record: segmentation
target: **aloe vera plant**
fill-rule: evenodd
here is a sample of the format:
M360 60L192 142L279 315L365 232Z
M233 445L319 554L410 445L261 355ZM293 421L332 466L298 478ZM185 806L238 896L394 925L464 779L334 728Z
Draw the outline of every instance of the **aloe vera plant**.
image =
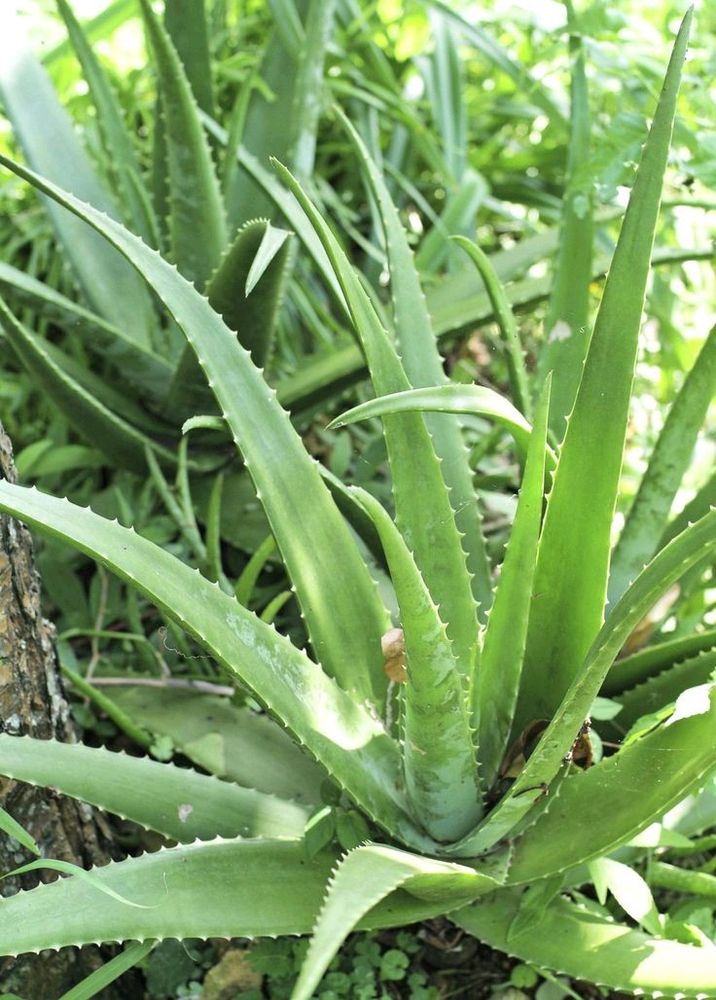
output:
M651 527L669 540L648 550L638 523L646 500L634 503L635 526L625 531L616 597L605 620L610 544L642 305L691 14L687 15L676 40L598 313L566 433L555 454L549 443L551 377L549 373L526 414L492 391L446 384L409 248L389 193L357 132L344 122L378 211L389 258L396 340L391 339L330 227L289 170L276 166L302 226L314 232L360 343L377 398L341 416L344 423L381 415L392 473L395 521L373 496L359 489L344 491L343 500L373 526L391 575L399 617L391 624L357 543L302 442L244 346L202 293L156 251L118 222L33 171L2 157L0 162L97 233L141 275L191 347L256 487L305 620L311 648L302 651L232 596L141 535L74 503L1 482L0 509L85 553L136 588L199 643L264 709L273 731L285 730L314 763L279 739L259 739L254 712L236 711L254 756L241 784L88 747L0 735L0 772L18 780L45 784L161 833L177 846L58 880L1 901L0 954L105 941L314 933L293 998L308 998L344 937L355 927L385 927L444 913L472 934L525 960L616 989L684 996L716 994L714 950L664 938L648 913L634 929L576 892L586 881L615 891L620 862L603 857L633 841L675 805L704 786L716 766L713 631L616 659L657 601L716 548L716 511L669 535L668 511L677 483L670 472L676 425L692 428L714 379L710 338L696 376L686 381L643 484L662 522ZM483 625L468 566L484 556L476 498L467 496L470 472L458 421L466 413L498 420L513 433L524 458L522 486L511 538ZM605 691L629 704L635 724L618 751L583 769L587 724L596 696ZM344 851L318 828L330 814L354 818L352 842ZM296 770L294 801L278 788L270 766L277 758ZM458 521L457 497L472 504L472 522ZM646 687L660 712L643 720ZM631 578L634 550L650 562ZM527 378L516 350L512 356L521 387ZM31 351L15 331L17 350ZM707 807L698 822L714 822Z

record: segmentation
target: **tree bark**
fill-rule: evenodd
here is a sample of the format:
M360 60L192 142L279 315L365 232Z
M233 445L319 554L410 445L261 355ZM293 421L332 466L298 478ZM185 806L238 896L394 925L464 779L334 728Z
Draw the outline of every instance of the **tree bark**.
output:
M77 738L63 691L54 651L54 628L41 614L39 579L33 563L32 542L28 530L11 518L0 514L0 732L73 742ZM36 840L43 856L69 861L84 867L108 861L108 842L88 806L44 789L21 784L0 777L0 803ZM28 1000L49 1000L60 996L102 963L98 948L85 948L0 959L0 993L12 992ZM0 833L0 875L32 859L17 842ZM0 477L14 482L16 477L10 440L0 425ZM0 882L0 896L36 885L40 879L35 872ZM123 992L114 996L134 997L142 994Z

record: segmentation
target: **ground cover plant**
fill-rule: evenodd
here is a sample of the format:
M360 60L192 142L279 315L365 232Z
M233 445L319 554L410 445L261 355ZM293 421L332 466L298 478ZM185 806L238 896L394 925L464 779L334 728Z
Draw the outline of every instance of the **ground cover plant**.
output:
M547 328L558 331L535 374L527 371L505 291L476 243L458 240L481 274L504 341L513 402L489 389L446 381L406 236L381 173L350 121L334 111L373 199L389 265L395 342L335 236L295 175L275 162L275 181L360 342L376 398L341 415L343 425L381 416L394 491L395 523L371 492L327 486L251 355L202 292L202 276L163 257L125 227L32 170L3 157L2 163L95 232L134 267L171 317L162 329L185 337L199 362L180 350L178 370L208 379L218 407L186 425L231 435L251 476L302 611L310 646L306 653L249 611L227 585L214 558L214 583L148 539L75 504L9 484L0 485L1 508L85 553L135 587L210 654L266 712L236 708L228 722L241 725L252 756L239 784L106 750L0 736L3 774L57 788L159 832L179 845L5 899L0 945L6 954L101 941L138 941L104 975L142 959L155 939L314 933L294 995L307 997L351 928L391 926L442 913L477 937L527 961L613 988L695 994L715 991L713 949L688 918L672 934L632 866L658 845L697 852L704 845L687 837L713 824L713 796L655 828L668 809L706 786L714 767L713 632L685 632L614 663L665 593L702 594L715 541L713 512L682 526L667 519L714 389L714 336L709 336L670 413L614 551L610 535L619 481L641 313L689 23L688 15L677 38L591 336L578 338L592 266L574 254L592 220L567 206L557 284ZM507 426L521 455L522 488L509 543L494 593L460 419L465 414ZM365 552L339 512L334 495L390 574L396 613L391 621L366 563ZM600 759L589 736L588 718L613 713L599 693L622 704L610 723L623 743ZM11 313L3 311L5 332L19 354L34 341ZM142 439L140 464L174 464L174 454ZM603 905L609 890L640 928L617 922ZM171 44L145 6L150 33L171 61ZM653 884L675 885L679 871L660 863ZM280 736L282 728L316 760L316 766ZM276 761L293 780L277 789ZM574 98L578 109L581 63L576 58ZM601 903L579 891L593 883Z

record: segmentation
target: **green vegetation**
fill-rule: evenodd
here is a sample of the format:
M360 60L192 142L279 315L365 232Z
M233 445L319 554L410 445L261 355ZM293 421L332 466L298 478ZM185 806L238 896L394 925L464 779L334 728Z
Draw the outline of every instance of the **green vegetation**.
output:
M716 826L715 482L707 473L716 371L716 330L687 339L682 323L705 324L710 304L679 289L715 290L697 264L713 256L702 227L688 246L679 207L708 201L714 166L698 137L708 107L698 95L679 117L679 87L704 68L687 60L692 10L675 27L667 69L644 56L625 107L610 121L619 94L598 83L620 29L602 6L566 11L539 59L527 30L516 54L458 5L336 2L212 3L116 3L85 26L58 0L68 40L39 60L19 44L0 72L0 96L13 132L1 157L5 205L19 204L18 221L3 220L0 319L8 369L1 419L15 439L22 486L0 481L0 507L45 539L39 563L59 631L58 654L85 740L71 745L0 733L0 774L74 797L132 823L130 857L87 872L42 856L16 870L51 869L67 876L1 900L0 955L115 941L127 947L66 998L90 997L138 962L150 983L173 941L310 935L310 941L258 943L246 955L276 998L391 996L391 982L420 1000L441 996L418 961L419 939L400 929L393 940L347 936L444 917L463 932L519 961L498 986L561 990L566 977L620 992L716 997L712 831ZM150 64L121 75L93 47L111 23L145 30ZM190 997L210 959L202 946L169 991ZM0 827L31 855L41 852L15 819L0 810ZM570 99L537 68L563 66ZM639 336L662 365L651 387ZM685 163L698 196L673 191ZM647 397L664 422L639 428Z

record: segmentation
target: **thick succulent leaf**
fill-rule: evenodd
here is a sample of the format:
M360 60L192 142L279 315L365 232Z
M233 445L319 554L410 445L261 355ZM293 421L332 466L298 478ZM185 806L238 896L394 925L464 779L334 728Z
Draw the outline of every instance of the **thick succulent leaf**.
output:
M433 120L437 128L446 165L454 180L461 181L467 164L467 110L464 97L465 89L465 78L457 43L459 34L455 26L437 10L430 10L428 15L430 22L433 50L424 60L423 67L427 93L431 106Z
M700 518L710 509L716 505L716 472L701 487L693 498L671 521L664 532L659 542L659 548L678 534L690 523Z
M103 144L106 160L118 185L121 202L125 210L125 223L150 246L157 247L158 241L156 221L144 187L139 164L129 132L124 122L120 105L100 61L66 0L57 0L58 10L65 23L70 41L80 63L96 109L96 118Z
M716 326L709 334L680 391L673 403L655 445L650 459L627 517L612 557L609 581L609 601L613 604L655 551L658 536L662 534L674 499L689 464L698 435L704 423L708 409L716 393Z
M435 224L423 238L416 254L416 265L421 273L433 274L443 267L454 249L448 238L474 232L477 214L488 193L488 187L484 178L474 170L467 169L458 187L448 197L444 208Z
M449 496L428 430L421 414L406 412L392 415L384 421L384 431L390 463L398 526L435 601L439 605L463 673L471 675L477 655L477 617L464 555ZM320 238L335 270L368 362L374 389L379 395L410 389L410 385L398 355L355 271L326 222L288 171L277 164L280 175L297 198Z
M36 383L82 437L102 451L110 462L139 473L146 471L145 447L152 449L165 461L171 464L175 461L173 453L159 445L110 409L98 398L90 393L58 365L43 340L19 323L0 299L0 321L5 337L23 366L32 376Z
M524 355L515 318L504 288L500 282L489 258L477 244L461 236L455 236L455 240L466 252L476 266L486 288L504 344L513 397L517 408L527 419L531 419L531 406L530 391Z
M370 515L380 535L400 609L400 622L404 635L407 672L402 723L404 728L403 755L406 789L416 818L436 841L454 841L472 829L480 818L482 811L468 705L469 678L463 678L440 614L402 537L382 505L367 492L354 488L352 492Z
M2 900L3 921L0 927L0 954L5 955L98 942L176 938L253 937L309 933L314 925L336 857L326 853L308 861L302 841L260 840L219 840L163 850L91 870L95 881L141 906L130 906L111 898L80 878L64 878ZM444 900L398 892L380 903L357 924L362 930L401 925L438 915L446 909Z
M291 423L234 335L206 302L175 269L118 224L5 157L0 162L87 221L130 260L145 277L193 345L253 479L302 608L315 654L326 670L337 677L344 686L380 703L386 684L381 665L379 642L387 621L371 579L349 531ZM335 552L342 553L342 573L336 574Z
M550 718L566 693L603 621L610 550L610 534L620 474L639 329L664 172L670 142L677 94L693 11L686 15L677 37L650 132L644 150L597 317L573 413L569 421L546 512L535 578L535 592L541 596L533 604L516 722L517 730L536 718Z
M516 842L508 877L509 882L525 882L555 874L611 851L635 836L689 794L699 788L716 767L713 734L716 723L716 689L702 686L685 692L678 701L675 712L660 726L584 772L571 776L561 784L555 800Z
M20 31L17 17L13 15L4 19L0 53L0 91L5 109L28 162L45 175L62 183L80 198L110 215L117 214L110 198L101 185L83 149L79 144L71 120L60 105L44 70L26 45ZM97 312L138 342L147 346L155 322L150 298L140 279L124 261L99 238L52 201L46 201L47 210L58 238L88 301Z
M550 383L549 377L537 407L517 509L484 638L480 668L476 676L472 693L473 724L477 733L478 757L482 779L487 788L492 786L507 747L518 693L532 594L532 583L542 516L542 504L545 485L545 461Z
M165 26L180 59L198 106L206 113L212 115L214 104L212 86L211 58L209 44L207 19L204 0L166 0L164 16Z
M169 36L147 0L140 0L142 13L156 63L166 146L168 173L169 229L172 256L180 272L201 289L218 263L227 241L226 223L219 185L208 144L198 113L198 109L183 66Z
M451 383L444 385L408 390L383 395L355 406L334 420L330 426L336 428L374 417L413 411L435 411L459 414L470 414L490 419L504 426L514 438L522 454L527 454L531 430L530 424L508 399L491 389L481 386ZM550 468L556 462L553 455L548 448L546 452Z
M605 680L600 693L607 697L613 697L680 662L701 652L716 647L716 628L657 643L627 657L617 660L612 666Z
M322 93L324 85L324 65L327 49L333 33L336 0L309 0L305 20L305 30L299 54L290 126L289 162L297 177L306 180L313 174L317 132L322 106Z
M169 764L86 746L0 734L0 775L39 786L48 786L178 841L188 843L198 839L208 840L217 836L228 837L299 837L309 817L308 809L291 802Z
M508 793L488 816L476 833L450 848L456 857L466 857L487 849L507 834L528 812L533 804L542 797L562 765L564 756L570 749L588 715L592 704L614 659L635 626L655 603L659 596L716 545L716 510L685 531L660 552L644 570L618 603L595 639L580 669L534 751Z
M283 730L269 717L235 705L229 699L185 689L151 688L144 686L102 688L103 692L139 725L156 736L168 737L176 750L199 766L219 777L277 796L312 805L321 804L321 787L327 775L307 754L301 752Z
M571 108L566 175L559 243L554 277L544 324L545 341L539 351L538 372L541 381L549 372L553 373L550 426L559 441L563 437L566 419L573 407L589 342L588 326L590 285L592 276L594 227L593 208L590 194L578 181L590 159L590 112L583 39L579 31L572 31L569 42L571 69ZM573 28L574 11L570 2L568 9L568 27Z
M453 909L491 891L500 883L494 877L465 867L421 857L381 845L367 844L357 848L342 859L330 883L300 975L292 993L291 1000L309 1000L337 951L359 920L379 902L401 887L421 897L437 901L441 898L446 908Z
M167 361L144 344L139 344L123 331L47 285L7 264L0 262L0 286L12 290L12 298L28 304L43 315L53 318L65 329L69 326L90 351L102 353L102 357L120 367L133 384L147 392L154 398L164 398L173 370Z
M398 747L386 733L381 722L354 701L299 649L208 580L130 529L104 519L89 510L9 483L0 482L0 508L26 521L31 526L63 540L96 559L142 592L253 692L311 752L368 813L413 846L431 843L417 832L408 817L402 793L397 789L400 765Z
M283 281L290 241L288 232L276 228L266 221L258 220L247 224L241 228L207 287L207 296L212 306L224 319L229 328L236 331L240 341L250 352L255 363L260 367L265 364L270 354L283 285Z
M547 909L538 930L510 938L509 930L519 908L520 893L502 892L451 915L453 921L483 942L524 961L619 991L684 997L707 996L716 991L716 964L713 948L693 946L650 936L562 898L554 901Z
M673 665L650 677L645 681L621 693L618 699L622 706L621 711L608 725L608 732L626 733L639 717L648 715L674 702L680 693L686 689L706 683L716 671L716 650L711 649L700 653Z
M136 15L136 9L134 0L114 0L101 12L83 22L84 33L90 43L100 42L109 37L128 20ZM71 54L72 48L69 39L65 38L49 49L42 53L42 62L45 67L50 67L53 73L57 72L57 66Z
M363 173L374 199L383 231L390 274L395 336L408 380L415 387L436 386L447 381L411 249L397 211L382 176L357 132L346 118L339 111L339 116L360 158ZM430 414L425 420L437 454L441 460L443 477L449 489L457 527L462 536L468 570L471 575L473 593L483 617L492 602L490 572L481 531L480 516L466 450L459 423L450 417Z

